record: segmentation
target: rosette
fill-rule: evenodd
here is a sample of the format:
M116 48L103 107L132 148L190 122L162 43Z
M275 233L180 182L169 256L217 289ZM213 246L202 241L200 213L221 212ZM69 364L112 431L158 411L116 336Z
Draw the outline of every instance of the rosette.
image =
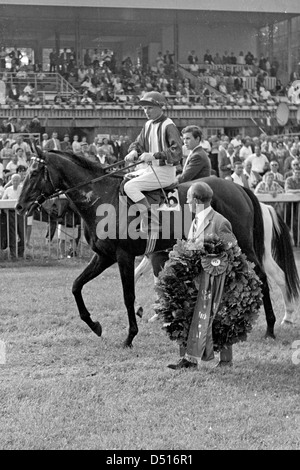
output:
M213 276L216 276L222 274L226 271L228 264L228 256L226 252L224 252L224 253L220 255L210 254L202 257L201 260L201 264L204 270L204 271Z

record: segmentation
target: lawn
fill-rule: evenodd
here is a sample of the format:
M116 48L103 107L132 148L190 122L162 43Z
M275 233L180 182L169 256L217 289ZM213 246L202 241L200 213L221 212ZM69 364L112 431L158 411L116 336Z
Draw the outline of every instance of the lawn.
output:
M263 339L266 326L263 310L247 341L234 346L234 366L228 369L213 368L218 358L209 363L204 363L200 370L172 371L166 365L178 359L178 346L167 338L159 321L147 323L153 312L152 305L155 298L151 273L137 283L137 300L144 306L144 317L138 320L139 332L133 343L133 349L122 349L122 342L126 337L128 324L117 266L113 267L87 285L82 292L93 318L101 322L104 334L100 339L80 320L71 291L73 281L86 265L86 261L66 259L34 262L3 263L1 271L1 296L0 339L6 343L6 363L0 366L1 381L0 392L0 449L66 449L128 450L257 449L300 449L300 421L299 402L300 366L292 362L294 342L300 340L300 312L297 306L296 326L283 328L280 324L283 314L283 304L277 289L272 292L277 320L275 331L277 336L276 341Z

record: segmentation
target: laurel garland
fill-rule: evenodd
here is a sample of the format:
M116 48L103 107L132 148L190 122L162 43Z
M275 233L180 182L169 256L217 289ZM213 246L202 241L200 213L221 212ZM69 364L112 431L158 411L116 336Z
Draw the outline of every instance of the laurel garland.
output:
M253 263L249 262L238 246L226 245L217 236L209 236L202 245L196 245L191 241L180 240L174 247L164 268L159 275L156 289L158 296L154 309L163 323L163 327L170 339L178 342L180 346L186 347L188 334L198 293L197 278L203 268L213 276L226 271L226 276L222 300L212 326L214 350L219 351L226 345L231 345L240 341L245 341L258 315L262 302L261 282L255 273Z

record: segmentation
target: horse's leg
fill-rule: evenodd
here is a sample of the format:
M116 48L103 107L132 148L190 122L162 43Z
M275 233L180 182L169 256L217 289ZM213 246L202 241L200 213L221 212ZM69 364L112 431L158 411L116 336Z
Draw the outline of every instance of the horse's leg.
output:
M283 297L285 308L284 317L281 324L292 324L293 322L292 316L294 311L294 307L292 302L288 298L286 286L285 276L283 271L275 261L271 255L264 257L264 267L268 280L273 280L277 284L281 291Z
M136 320L135 307L134 308L135 300L134 268L135 256L132 255L118 248L117 253L117 260L119 268L123 289L124 302L126 307L128 316L129 324L129 328L128 335L126 339L123 344L124 347L132 347L132 342L134 338L138 332L138 328Z
M144 255L141 262L139 264L135 269L134 275L135 277L135 285L139 279L150 269L151 269L151 262L148 256ZM139 305L136 311L136 315L142 318L143 314L143 306Z
M105 270L113 264L114 264L115 260L107 256L102 255L94 254L89 264L84 270L75 280L73 284L72 290L79 312L81 319L91 328L93 332L99 336L101 336L102 332L101 324L97 321L95 322L91 320L90 314L85 305L82 295L82 290L85 284L95 278Z
M281 324L289 323L293 323L292 316L294 309L293 302L298 296L298 275L294 260L294 256L292 247L288 232L288 228L281 218L270 205L261 204L264 226L264 240L265 252L263 260L263 266L268 279L274 281L279 287L282 293L285 307L284 317ZM273 249L275 253L273 256ZM274 258L276 255L276 261Z
M256 257L250 252L248 255L248 260L254 263L255 267L254 269L257 275L262 283L262 288L261 286L263 302L267 325L267 329L265 334L265 338L271 337L271 338L275 339L274 331L274 327L276 320L270 296L270 291L267 276L264 270L261 266Z
M159 273L163 268L165 264L169 257L167 251L162 251L158 252L155 252L150 255L149 256L152 266L154 278L154 284L158 283L157 282ZM156 313L147 321L149 322L153 322L158 319L158 314Z
M149 257L145 255L144 255L141 262L139 264L135 269L135 274L134 272L135 278L135 283L139 280L142 275L143 275L151 269L151 261Z
M267 329L265 334L265 338L271 337L269 338L275 339L274 328L274 327L276 320L270 296L270 291L268 283L266 274L264 272L260 271L258 275L262 283L263 306L264 306L265 313L267 324Z

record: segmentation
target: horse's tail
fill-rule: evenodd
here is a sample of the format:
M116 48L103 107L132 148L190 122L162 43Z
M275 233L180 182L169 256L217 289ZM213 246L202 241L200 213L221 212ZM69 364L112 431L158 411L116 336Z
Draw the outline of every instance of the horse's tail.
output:
M267 205L273 223L272 232L272 255L277 264L278 264L284 273L285 277L288 301L292 302L298 299L300 294L300 282L298 272L295 261L291 238L288 227L282 218L272 206Z
M263 216L259 200L257 198L253 192L250 189L243 187L244 190L247 194L251 200L253 207L254 218L253 235L253 244L255 252L262 269L263 269L263 258L265 250L264 245L264 225Z

